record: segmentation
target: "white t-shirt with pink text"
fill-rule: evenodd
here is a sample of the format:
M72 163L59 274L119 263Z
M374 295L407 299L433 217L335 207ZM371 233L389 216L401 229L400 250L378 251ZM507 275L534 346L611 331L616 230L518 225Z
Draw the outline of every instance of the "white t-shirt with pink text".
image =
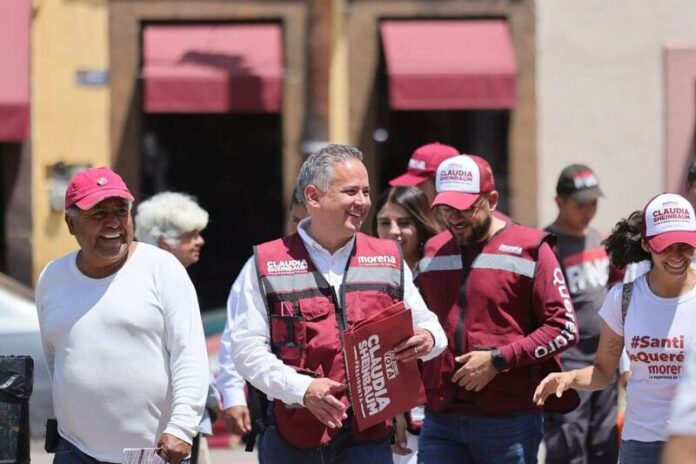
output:
M616 285L610 291L600 311L600 316L615 333L623 335L626 351L630 360L632 374L627 387L627 406L624 418L623 439L642 441L666 441L671 403L685 366L685 348L694 342L696 333L696 287L686 294L673 298L663 298L654 294L648 286L646 274L635 280L633 292L624 327L621 312L622 285Z

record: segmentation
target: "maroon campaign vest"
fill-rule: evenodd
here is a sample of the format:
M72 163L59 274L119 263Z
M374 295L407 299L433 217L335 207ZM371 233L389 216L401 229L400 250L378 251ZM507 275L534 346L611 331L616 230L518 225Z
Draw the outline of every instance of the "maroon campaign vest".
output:
M454 358L475 349L488 350L514 342L524 337L539 326L532 307L532 294L538 248L545 242L552 241L552 237L540 231L517 225L509 225L489 239L471 264L465 292L466 308L463 312L460 305L464 271L460 246L449 232L440 233L426 243L423 259L419 262L417 283L430 310L436 313L448 337L448 348L439 356L423 364L424 383L428 397L427 408L436 411L449 411L475 415L499 415L540 409L532 402L533 392L541 379L548 373L561 370L558 355L541 363L500 372L481 392L468 391L452 382L451 377L459 367ZM554 410L555 397L547 402L547 410ZM570 405L559 408L571 410L576 406Z
M400 250L396 242L377 239L358 233L338 295L313 264L301 238L296 234L259 245L254 250L260 287L268 311L272 352L281 360L301 373L315 377L325 377L348 384L343 353L343 332L355 322L371 316L403 299L403 263ZM292 445L304 449L316 447L329 441L339 430L326 428L308 409L296 405L290 406L276 399L273 403L274 420L281 436ZM359 433L352 422L354 438L360 441L384 440L391 432L390 426L386 421ZM339 400L348 405L348 395L346 391L336 395Z

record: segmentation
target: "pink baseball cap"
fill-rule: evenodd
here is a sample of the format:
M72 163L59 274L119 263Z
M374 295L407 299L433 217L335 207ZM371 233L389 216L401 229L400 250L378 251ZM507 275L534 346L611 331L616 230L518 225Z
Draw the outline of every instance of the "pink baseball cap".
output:
M672 244L679 243L684 243L696 248L696 217L693 207L689 201L679 195L670 193L663 193L650 200L643 210L643 217L642 234L650 249L656 253L661 253Z
M437 169L436 178L436 188L437 194L431 206L446 205L459 210L465 210L471 207L483 193L489 192L495 189L493 174L488 162L479 156L471 155L460 155L443 161Z
M459 155L459 151L455 148L448 145L435 142L418 147L413 153L408 164L408 168L406 173L389 181L389 185L393 187L398 186L416 186L427 180L429 177L433 177L437 169L441 162L449 158Z
M131 201L135 199L120 176L110 169L105 167L99 167L97 168L90 168L79 172L73 176L68 185L65 196L65 209L75 205L82 210L89 210L98 203L107 198L116 197L125 199Z

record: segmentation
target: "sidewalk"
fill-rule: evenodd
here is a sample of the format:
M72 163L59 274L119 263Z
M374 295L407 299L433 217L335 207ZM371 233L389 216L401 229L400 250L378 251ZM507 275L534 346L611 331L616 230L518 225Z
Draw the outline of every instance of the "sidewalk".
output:
M246 464L257 463L256 453L246 453L240 448L232 450L215 448L210 450L211 458L211 464ZM43 441L33 440L31 444L31 460L32 464L51 464L54 456L45 452L43 448Z

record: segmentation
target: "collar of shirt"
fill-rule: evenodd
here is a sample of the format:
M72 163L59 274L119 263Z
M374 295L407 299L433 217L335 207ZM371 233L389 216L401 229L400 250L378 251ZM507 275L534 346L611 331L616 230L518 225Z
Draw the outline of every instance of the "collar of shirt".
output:
M335 288L337 295L340 295L340 286L342 283L347 263L354 245L355 239L355 235L345 245L336 251L333 255L310 236L308 232L311 219L308 217L299 222L297 231L305 246L313 263L329 284Z

